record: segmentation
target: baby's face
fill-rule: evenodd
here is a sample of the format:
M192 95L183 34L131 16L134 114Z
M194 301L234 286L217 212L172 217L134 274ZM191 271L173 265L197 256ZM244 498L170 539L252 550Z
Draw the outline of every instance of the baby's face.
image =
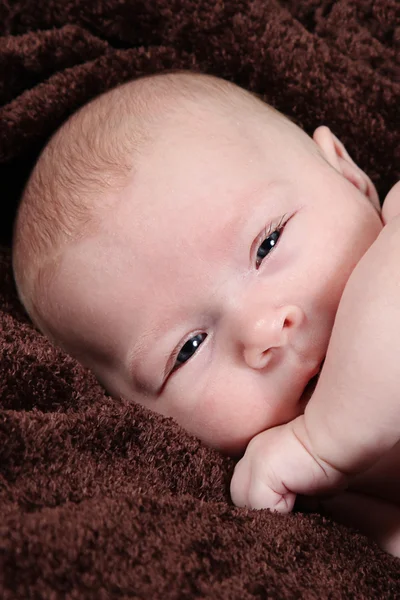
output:
M204 128L185 128L179 124L168 130L142 163L106 220L102 232L71 247L63 259L55 289L59 302L66 298L69 312L64 319L64 336L80 340L80 359L91 367L109 390L173 418L207 444L231 453L241 452L249 440L260 431L291 420L303 412L308 398L306 386L317 373L325 356L339 300L351 271L383 227L377 212L365 196L316 152L317 145L294 125L275 119L257 126L254 121L228 124L217 118Z

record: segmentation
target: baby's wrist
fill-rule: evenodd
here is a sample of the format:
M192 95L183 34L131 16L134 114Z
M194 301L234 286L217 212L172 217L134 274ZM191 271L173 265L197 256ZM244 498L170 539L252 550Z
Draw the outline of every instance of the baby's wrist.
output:
M329 457L324 456L316 449L312 439L307 429L305 415L302 414L288 424L297 440L310 456L318 465L324 475L325 482L322 484L327 490L336 489L346 489L349 483L350 475L344 471L340 469L340 467L329 460Z

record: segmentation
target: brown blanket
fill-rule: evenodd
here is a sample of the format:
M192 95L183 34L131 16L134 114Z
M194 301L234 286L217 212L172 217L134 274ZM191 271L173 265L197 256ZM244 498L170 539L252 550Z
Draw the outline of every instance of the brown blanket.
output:
M89 372L51 344L31 325L16 297L10 265L10 245L13 216L31 166L50 134L79 106L106 89L142 74L174 68L194 69L224 77L254 91L294 119L310 134L319 124L327 124L340 137L355 160L372 178L382 199L399 176L400 6L397 0L252 0L0 0L0 234L2 247L0 257L0 598L75 599L141 598L146 599L378 598L400 598L400 561L385 554L362 535L317 514L277 514L233 508L229 499L229 482L234 462L204 447L173 422L119 399L110 399Z

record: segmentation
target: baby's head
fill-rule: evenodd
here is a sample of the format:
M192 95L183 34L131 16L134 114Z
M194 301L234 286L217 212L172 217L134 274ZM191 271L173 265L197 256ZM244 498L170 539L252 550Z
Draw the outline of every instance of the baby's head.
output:
M325 127L319 127L311 140L298 126L252 94L216 77L186 73L170 73L138 79L104 94L81 109L55 134L41 155L24 192L15 227L13 262L19 296L36 325L53 341L90 368L110 393L134 400L177 421L208 444L230 453L240 453L256 433L294 418L304 411L309 394L309 382L318 372L326 352L338 304L349 274L381 230L378 198L373 184L351 159L340 141Z

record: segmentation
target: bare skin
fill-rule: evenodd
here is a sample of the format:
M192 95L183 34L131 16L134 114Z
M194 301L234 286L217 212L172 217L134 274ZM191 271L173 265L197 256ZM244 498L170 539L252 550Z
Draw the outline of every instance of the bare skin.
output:
M393 250L390 264L383 260L398 237L396 233L397 192L387 197L381 217L376 188L327 126L317 127L312 139L295 126L252 105L212 112L209 102L206 112L194 100L189 108L165 123L162 133L122 192L108 192L111 210L98 232L65 248L52 288L46 323L48 333L94 372L111 394L125 397L172 418L206 444L233 455L245 453L232 479L232 498L237 505L291 509L296 494L336 493L351 484L351 490L324 502L334 517L361 527L388 551L397 554L397 481L396 421L396 402L387 401L379 378L385 369L394 391L396 380L389 372L398 353L392 336L388 347L383 336L377 357L369 339L394 330L400 317L380 309L389 297L395 299L398 249ZM377 298L367 286L372 270L380 282ZM315 392L310 400L309 384L325 361ZM368 310L388 318L372 324ZM367 410L363 394L370 393ZM392 502L387 512L384 497ZM372 404L380 397L379 410Z
M364 494L345 493L322 501L322 505L330 514L348 524L352 523L376 539L385 550L400 558L400 416L398 359L400 343L395 332L400 321L400 277L398 266L400 251L400 185L396 184L388 196L383 207L383 220L385 227L351 274L339 306L324 366L314 393L303 414L289 423L261 433L251 441L242 460L238 463L231 485L232 498L236 504L287 512L293 508L296 494L332 494L336 490L347 488Z
M358 528L364 533L372 538L385 550L396 557L400 557L400 442L398 442L367 470L353 477L349 486L349 491L322 500L321 505L323 510L342 523ZM382 211L383 223L389 223L393 220L397 221L400 214L400 182L398 182L388 194L383 205ZM384 384L380 389L379 398L383 400L385 392Z

